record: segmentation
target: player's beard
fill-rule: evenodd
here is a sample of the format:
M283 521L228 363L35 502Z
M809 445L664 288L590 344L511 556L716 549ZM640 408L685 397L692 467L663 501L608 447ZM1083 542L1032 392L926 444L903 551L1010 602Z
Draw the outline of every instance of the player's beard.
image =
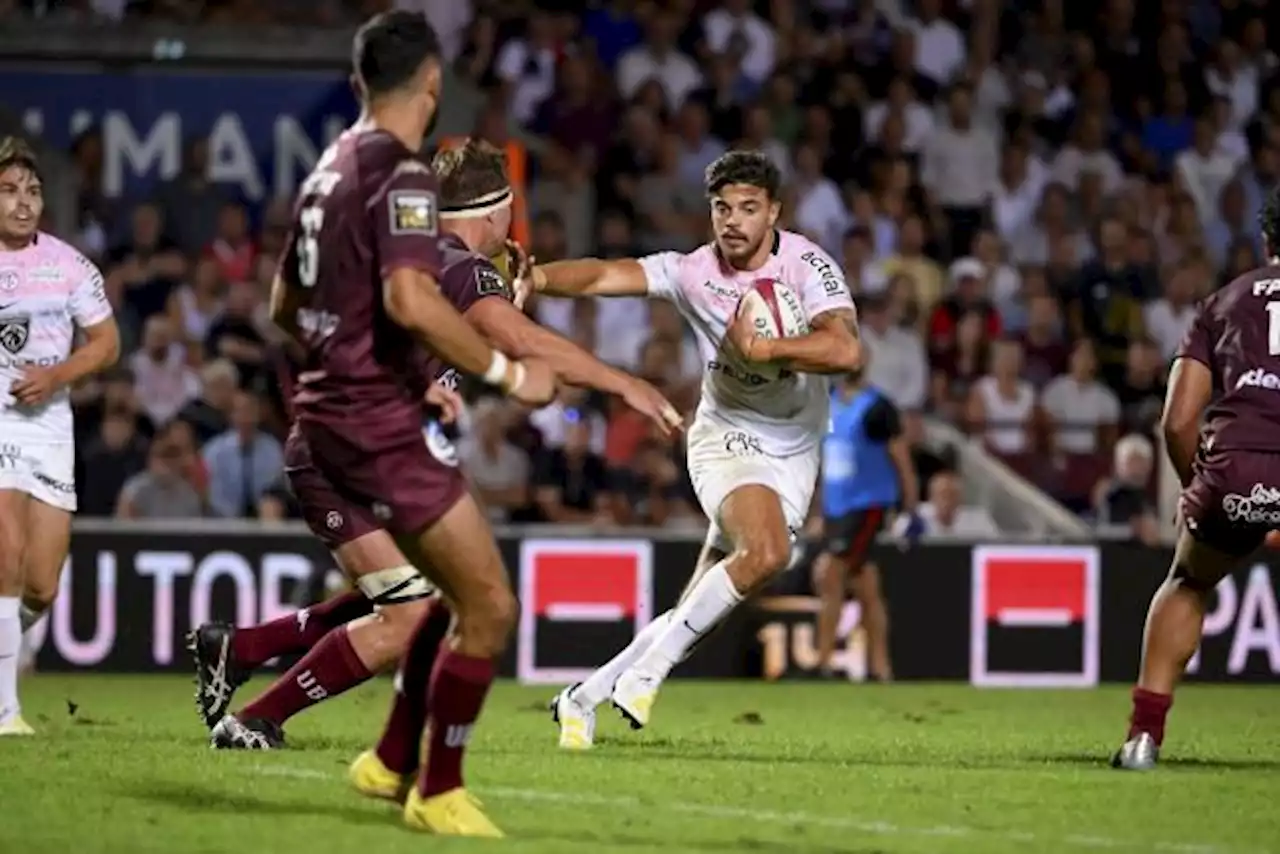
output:
M765 236L761 237L753 241L749 239L743 240L736 240L731 243L722 239L718 241L720 253L735 267L746 262L756 255L764 242Z

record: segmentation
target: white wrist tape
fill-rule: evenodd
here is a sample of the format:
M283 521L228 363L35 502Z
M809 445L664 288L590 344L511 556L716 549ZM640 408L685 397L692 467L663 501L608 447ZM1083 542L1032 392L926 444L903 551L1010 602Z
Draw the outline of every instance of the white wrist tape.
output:
M511 383L505 390L508 394L517 390L524 382L526 378L526 367L521 363L517 361L514 365L513 378Z
M483 376L483 381L490 385L499 386L503 383L506 378L509 362L508 358L501 351L494 350L490 365Z

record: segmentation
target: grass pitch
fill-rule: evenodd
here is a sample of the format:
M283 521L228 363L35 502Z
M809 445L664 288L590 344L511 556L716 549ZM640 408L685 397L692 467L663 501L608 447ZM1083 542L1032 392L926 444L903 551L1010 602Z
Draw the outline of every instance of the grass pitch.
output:
M596 750L579 756L560 753L544 706L550 691L503 684L495 688L470 753L469 779L509 838L501 842L429 838L402 829L393 806L358 799L345 785L345 764L377 736L391 686L385 679L302 715L289 726L290 749L274 753L211 752L190 701L191 683L182 678L37 675L24 683L24 707L40 736L0 741L0 852L7 854L217 854L453 852L497 846L509 852L954 852L1170 852L1174 854L1260 854L1280 851L1280 723L1275 715L1280 688L1185 688L1173 712L1164 766L1145 776L1112 772L1105 762L1124 730L1128 691L998 692L951 686L672 682L665 690L648 731L632 734L612 711L602 713ZM257 682L241 690L245 700L263 685Z

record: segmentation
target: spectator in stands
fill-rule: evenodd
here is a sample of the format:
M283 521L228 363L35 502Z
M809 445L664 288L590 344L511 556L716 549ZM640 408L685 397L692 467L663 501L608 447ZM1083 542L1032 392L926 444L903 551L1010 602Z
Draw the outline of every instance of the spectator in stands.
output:
M208 141L203 137L194 137L186 141L179 175L159 188L156 197L167 230L178 248L189 256L196 255L214 240L223 206L232 201L229 192L222 186L208 180Z
M991 206L994 225L1000 236L1006 241L1010 241L1028 229L1033 228L1048 172L1039 161L1031 157L1027 148L1018 142L1009 142L1002 151L999 175L992 192Z
M904 129L903 148L911 153L918 153L932 136L935 129L935 116L930 106L918 100L910 78L900 75L890 82L885 99L871 103L866 109L863 119L864 132L868 142L878 142L887 119L892 116L901 121Z
M152 315L166 310L170 291L187 275L187 261L176 246L163 235L164 224L159 208L145 202L133 210L128 240L108 252L105 269L107 292L113 303L118 305L126 301L133 320L139 325Z
M880 390L901 410L923 409L927 401L930 380L928 363L923 340L915 329L901 326L892 312L886 294L870 294L860 300L860 330L864 346L864 371L867 382Z
M222 281L234 284L254 281L257 248L250 234L248 214L242 205L234 201L225 202L219 212L216 232L212 240L204 249L203 256L216 262Z
M999 150L994 134L974 124L972 113L972 91L966 83L956 83L948 95L947 122L935 129L922 153L921 182L941 208L948 223L950 257L962 257L970 252L973 238L981 222L999 173Z
M261 497L276 484L284 465L283 452L280 442L260 429L260 401L250 392L236 392L232 407L231 428L207 443L202 454L209 478L209 505L214 515L226 518L255 518Z
M1053 460L1061 479L1056 490L1072 509L1082 509L1109 459L1120 421L1120 405L1115 393L1098 379L1098 366L1094 343L1089 338L1077 340L1072 352L1068 372L1049 383L1041 396L1041 404L1048 421L1048 436Z
M166 314L155 314L146 321L141 348L130 357L129 366L134 380L137 398L143 413L156 425L165 424L201 392L198 376L188 365L186 348L176 341L172 324Z
M1238 244L1243 243L1252 247L1257 255L1261 256L1260 234L1255 222L1248 222L1246 211L1246 196L1243 183L1239 178L1233 178L1224 187L1218 200L1217 214L1206 223L1205 234L1206 249L1215 268L1219 269L1226 265L1231 251Z
M629 101L647 81L654 78L662 86L669 108L678 109L688 95L702 84L702 75L696 64L676 47L676 43L681 25L680 19L673 12L663 10L650 14L645 25L645 38L643 43L625 52L617 64L617 86L623 98Z
M1148 338L1140 338L1130 345L1125 374L1121 382L1114 389L1121 406L1121 428L1123 432L1153 435L1162 410L1165 396L1165 387L1163 373L1164 361L1154 341Z
M984 264L971 256L954 262L949 271L951 293L934 308L929 324L929 348L936 358L954 359L959 345L959 325L966 316L977 317L979 340L991 340L1001 335L1003 329L1000 317L986 291L988 272Z
M1151 441L1142 435L1130 434L1116 442L1112 475L1099 481L1094 492L1094 509L1099 526L1107 527L1124 526L1135 541L1154 546L1158 540L1158 525L1151 499L1150 485L1154 464L1154 451Z
M1095 342L1102 376L1109 381L1118 381L1122 374L1130 342L1144 334L1141 294L1136 292L1127 259L1128 230L1119 219L1110 218L1103 221L1099 229L1099 255L1096 261L1088 262L1079 273L1069 297L1069 324L1074 338L1088 337Z
M242 387L253 387L256 381L266 371L267 340L263 330L263 322L258 315L261 299L256 284L233 284L228 289L223 313L211 324L204 348L210 358L225 358L232 362L239 372Z
M721 7L710 12L701 20L705 50L713 54L730 53L738 57L742 75L756 85L762 85L773 72L777 53L777 38L772 26L752 11L750 0L725 0Z
M562 447L549 449L540 456L535 467L536 501L545 521L569 524L610 524L612 504L607 468L604 459L591 450L592 432L587 419L580 410L564 410L564 441Z
M548 449L560 449L566 444L571 426L581 423L586 428L591 453L602 453L605 445L606 422L600 415L589 408L588 395L583 389L564 386L552 403L530 414L529 422L538 432L541 437L541 444Z
M962 504L963 491L961 481L955 473L943 471L933 475L928 486L928 500L920 507L920 515L925 527L924 537L931 539L959 539L977 541L996 539L1000 536L999 530L987 509L976 506L967 506Z
M184 451L176 436L182 422L175 421L158 432L150 447L146 469L130 478L123 486L116 509L116 517L123 519L147 519L160 518L183 519L197 518L204 515L204 503L198 491L188 480L183 470Z
M214 323L222 314L225 304L224 296L225 288L218 263L212 257L204 257L196 263L190 283L181 285L171 293L167 308L167 313L173 329L177 330L181 340L203 346Z
M219 359L206 364L201 371L199 396L187 403L177 416L192 426L198 445L202 446L229 429L237 390L240 385L239 375L233 363L225 359Z
M972 385L982 377L987 368L990 342L985 333L982 315L977 312L967 312L961 316L957 324L952 347L935 355L932 362L930 401L935 411L951 421L960 420Z
M880 293L887 288L889 281L882 264L876 261L870 228L859 222L847 231L842 242L841 264L851 293L856 296Z
M580 55L568 55L561 61L557 74L556 90L540 104L531 126L536 131L557 144L574 159L582 159L589 167L594 167L607 149L613 136L617 119L615 104L601 92L601 82L588 56Z
M530 460L525 452L511 444L506 438L509 416L502 401L494 398L483 398L472 407L468 435L459 445L459 456L474 487L494 521L509 521L531 505L530 480L532 472Z
M999 339L992 346L989 372L974 384L970 391L965 412L971 433L980 438L984 448L1021 474L1028 475L1035 469L1036 429L1039 416L1034 385L1020 377L1023 358L1022 346L1013 339Z
M1170 362L1194 320L1197 301L1202 281L1208 281L1209 274L1204 265L1196 263L1183 263L1165 281L1163 296L1148 303L1143 310L1146 329L1152 338L1161 358Z
M611 512L615 521L623 525L642 525L660 527L691 515L695 512L686 497L681 470L669 444L656 438L642 442L629 466L612 469L610 481Z
M654 166L637 188L635 194L635 210L639 221L638 244L643 253L672 250L686 252L705 242L706 234L707 201L701 183L687 183L680 175L680 141L674 134L666 134L657 144Z
M556 65L560 57L553 18L549 12L536 10L528 19L524 35L510 39L499 49L494 69L505 90L512 117L522 124L527 124L533 119L539 106L553 91L556 79Z
M912 462L917 474L919 495L927 495L927 487L930 480L937 473L943 471L954 471L958 468L957 451L953 446L945 445L937 449L931 446L926 435L924 416L918 411L905 410L901 414L903 436L911 450Z
M844 233L852 223L850 213L846 208L839 189L834 182L823 174L821 156L814 146L802 143L795 148L793 162L795 201L793 211L797 228L834 256L839 254ZM705 233L705 207L699 212L702 218L701 233Z
M1100 176L1102 193L1109 196L1120 190L1123 174L1119 161L1105 146L1105 129L1103 117L1096 112L1088 112L1081 115L1077 121L1073 140L1061 149L1051 166L1051 179L1072 190L1079 190L1085 176L1091 174Z
M1036 216L1012 234L1006 235L1010 245L1011 260L1018 265L1048 265L1052 259L1054 244L1062 244L1067 264L1074 268L1092 256L1092 249L1086 235L1070 221L1070 193L1061 183L1049 183L1042 188Z
M109 413L102 421L97 433L84 449L80 470L77 474L78 512L81 516L108 517L115 515L119 497L126 482L145 468L147 463L146 441L137 433L134 419L123 413Z
M1027 327L1018 338L1023 354L1023 365L1022 376L1037 388L1042 388L1056 377L1066 372L1070 354L1070 347L1065 338L1059 303L1051 296L1044 293L1028 297Z
M916 16L907 24L914 36L915 55L914 60L916 70L930 79L939 87L944 87L953 81L962 68L966 60L965 43L958 28L943 16L941 0L918 0L915 4Z

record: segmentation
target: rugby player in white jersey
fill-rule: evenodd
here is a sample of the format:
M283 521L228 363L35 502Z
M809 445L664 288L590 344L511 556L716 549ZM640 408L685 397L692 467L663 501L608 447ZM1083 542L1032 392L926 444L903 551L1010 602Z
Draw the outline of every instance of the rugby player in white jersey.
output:
M671 300L695 331L705 368L700 405L688 435L687 464L698 499L711 524L698 568L680 603L641 631L630 646L582 683L566 689L552 702L562 747L581 750L593 744L595 708L608 697L636 729L647 723L660 686L676 664L742 600L788 567L794 533L803 526L819 471L821 441L827 422L829 383L824 374L844 374L858 367L861 357L854 307L839 266L806 237L777 229L780 174L766 154L734 150L710 165L705 176L715 241L687 254L663 252L636 259L567 261L535 266L524 278L525 289L558 297L646 296ZM803 336L773 340L760 337L735 313L742 295L760 279L778 281L797 292L812 330Z
M44 206L38 163L29 146L14 138L0 139L0 735L31 735L33 729L22 719L17 690L18 661L23 632L40 619L54 598L69 547L71 517L76 508L73 426L68 388L77 381L112 364L118 356L119 338L100 271L74 248L38 230ZM72 349L77 328L84 343Z

